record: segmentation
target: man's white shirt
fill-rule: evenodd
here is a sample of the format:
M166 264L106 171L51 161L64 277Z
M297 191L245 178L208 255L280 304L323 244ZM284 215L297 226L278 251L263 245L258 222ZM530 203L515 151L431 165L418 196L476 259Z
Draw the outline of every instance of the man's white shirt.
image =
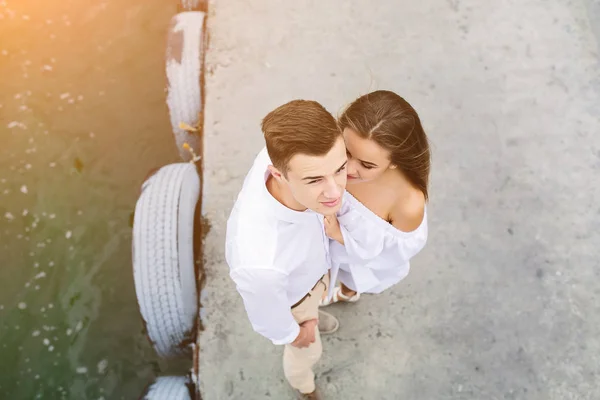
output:
M324 231L322 215L309 210L302 212L292 210L283 205L270 194L266 187L266 181L269 176L268 167L271 163L265 147L257 156L252 167L245 180L227 223L226 242L226 259L230 269L230 275L243 299L247 313L254 330L271 340L275 344L287 344L293 342L299 334L299 326L292 316L291 307L305 296L330 268L329 241Z

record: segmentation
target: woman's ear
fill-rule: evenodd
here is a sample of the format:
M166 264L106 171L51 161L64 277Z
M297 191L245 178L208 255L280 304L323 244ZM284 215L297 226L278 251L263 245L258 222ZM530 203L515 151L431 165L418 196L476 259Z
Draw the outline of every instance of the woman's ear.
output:
M398 167L396 165L392 164L389 166L389 169L395 169Z

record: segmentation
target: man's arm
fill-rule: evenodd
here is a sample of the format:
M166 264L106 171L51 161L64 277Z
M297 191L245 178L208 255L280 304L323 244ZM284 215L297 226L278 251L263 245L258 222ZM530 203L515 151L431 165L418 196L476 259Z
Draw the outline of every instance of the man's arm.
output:
M242 267L232 271L231 276L237 286L237 290L241 294L250 321L255 331L269 339L276 345L291 344L299 337L302 330L292 315L286 290L288 276L271 268L251 267Z

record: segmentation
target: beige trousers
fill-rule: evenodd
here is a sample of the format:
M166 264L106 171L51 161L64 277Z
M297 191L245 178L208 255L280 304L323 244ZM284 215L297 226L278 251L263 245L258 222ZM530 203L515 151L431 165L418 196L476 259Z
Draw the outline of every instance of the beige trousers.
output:
M291 345L292 344L285 345L283 360L284 373L291 386L303 393L312 393L315 389L315 377L312 368L320 358L322 354L322 344L318 327L315 327L315 342L308 347L304 348L298 348ZM292 313L296 321L300 324L309 320L318 318L319 302L323 295L327 293L329 282L329 274L326 274L315 286L311 291L310 295L292 309Z

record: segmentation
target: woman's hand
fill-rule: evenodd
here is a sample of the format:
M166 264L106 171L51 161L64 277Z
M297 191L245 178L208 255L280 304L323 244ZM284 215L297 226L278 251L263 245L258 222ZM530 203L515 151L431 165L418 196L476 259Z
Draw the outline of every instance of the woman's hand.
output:
M327 236L341 244L344 245L344 241L339 222L336 215L325 216L324 219L325 232Z

